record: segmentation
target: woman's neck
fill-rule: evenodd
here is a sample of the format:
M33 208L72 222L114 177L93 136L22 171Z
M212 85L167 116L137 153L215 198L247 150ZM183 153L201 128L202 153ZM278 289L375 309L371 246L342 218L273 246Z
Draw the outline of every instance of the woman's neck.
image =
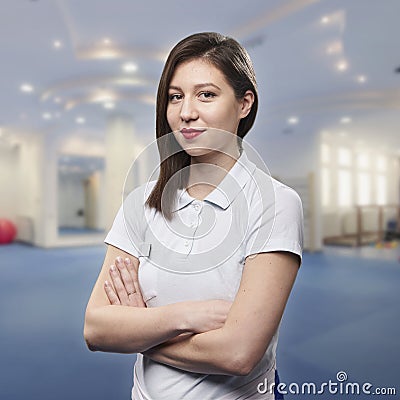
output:
M187 190L191 197L202 200L216 188L236 162L240 155L239 149L236 149L236 151L232 151L231 154L223 153L215 151L211 154L199 157L192 157L191 161L188 185Z

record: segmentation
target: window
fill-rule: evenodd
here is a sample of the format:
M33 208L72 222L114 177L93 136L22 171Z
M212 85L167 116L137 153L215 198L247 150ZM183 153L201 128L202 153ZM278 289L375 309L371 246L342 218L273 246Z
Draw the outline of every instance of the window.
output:
M342 169L338 171L338 205L344 207L348 207L352 205L352 178L350 170Z
M338 149L338 162L339 166L351 166L352 162L352 156L351 151L347 148L343 148L343 147Z
M331 159L330 148L327 144L322 144L321 149L321 160L323 164L327 164L330 163Z
M383 156L378 156L376 163L377 169L380 172L385 172L386 170L387 162L385 157Z
M322 206L325 207L329 207L331 204L331 195L332 191L331 186L330 172L329 168L323 168L321 174L322 183L321 181L322 187Z
M364 169L362 170L368 169L370 160L369 158L369 154L367 153L359 153L357 156L357 167L360 169Z
M370 174L363 172L362 172L358 174L358 176L357 201L358 205L367 205L371 203L371 178Z
M379 174L377 177L377 187L376 196L377 204L379 205L383 205L387 203L387 187L386 176L384 175Z

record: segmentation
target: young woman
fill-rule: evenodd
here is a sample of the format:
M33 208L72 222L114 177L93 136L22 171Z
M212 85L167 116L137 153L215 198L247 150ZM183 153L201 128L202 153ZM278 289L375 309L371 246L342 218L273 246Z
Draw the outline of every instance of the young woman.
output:
M84 335L90 349L109 352L138 353L134 371L132 400L182 399L273 399L276 367L275 355L280 321L301 261L302 247L302 209L300 199L294 191L273 179L249 160L241 142L254 123L258 102L255 76L250 58L242 46L233 39L216 33L198 33L183 39L172 50L166 62L160 81L157 98L156 129L160 159L160 171L158 179L136 189L125 200L105 241L108 247L103 266L87 306Z

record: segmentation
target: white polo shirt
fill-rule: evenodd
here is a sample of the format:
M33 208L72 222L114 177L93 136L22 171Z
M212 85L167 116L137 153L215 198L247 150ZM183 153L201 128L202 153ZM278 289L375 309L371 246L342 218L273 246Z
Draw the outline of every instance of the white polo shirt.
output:
M160 213L144 205L156 181L138 187L128 195L117 215L105 242L126 251L139 259L139 283L148 308L189 300L223 299L233 301L238 290L246 257L260 252L285 251L302 256L303 238L303 218L300 198L295 191L272 178L251 162L244 151L218 186L202 201L191 197L186 190L178 190L171 221L166 220ZM138 353L135 366L132 398L149 400L168 399L198 400L237 399L250 391L258 398L256 390L258 379L274 367L278 332L271 342L263 358L254 370L247 376L231 376L195 374L155 362Z

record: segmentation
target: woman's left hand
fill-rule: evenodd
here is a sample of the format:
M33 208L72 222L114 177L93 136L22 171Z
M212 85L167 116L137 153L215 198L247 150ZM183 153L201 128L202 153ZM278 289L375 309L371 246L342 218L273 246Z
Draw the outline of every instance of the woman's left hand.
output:
M106 281L104 285L104 289L111 305L121 305L135 307L147 307L143 299L138 281L138 271L128 257L124 261L121 257L117 257L114 264L110 266L109 274L112 282Z

